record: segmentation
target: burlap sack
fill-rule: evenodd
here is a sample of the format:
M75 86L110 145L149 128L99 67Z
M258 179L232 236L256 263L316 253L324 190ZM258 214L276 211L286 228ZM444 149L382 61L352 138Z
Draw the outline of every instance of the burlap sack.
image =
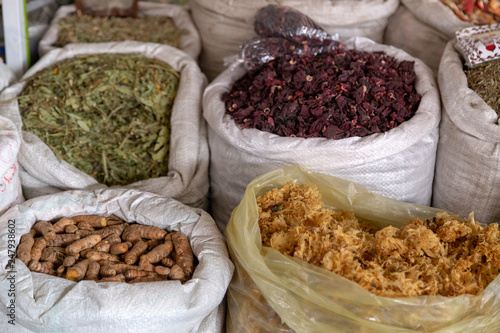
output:
M399 60L415 60L415 70L417 75L416 90L423 96L418 110L412 118L386 133L378 133L363 137L352 137L339 140L331 140L324 138L304 138L283 137L255 129L240 129L226 112L225 106L221 99L222 94L230 90L234 82L244 74L244 69L240 66L225 71L205 89L203 101L203 114L209 125L211 205L214 218L220 229L224 230L233 209L238 205L249 182L258 176L281 166L298 164L315 171L335 176L361 184L376 193L397 199L426 205L430 205L440 114L440 103L437 87L432 71L421 61L412 57L400 49L376 43L366 38L356 38L346 41L347 48L353 48L364 51L383 51Z
M141 191L120 189L102 189L94 191L68 191L36 198L15 206L0 217L0 261L3 268L0 274L0 303L4 310L4 317L0 324L0 331L28 332L82 332L87 333L138 332L179 333L183 332L223 333L224 321L220 308L224 309L223 299L231 279L234 267L229 258L226 245L212 218L204 210L191 208L174 200ZM11 266L9 260L11 247L15 249L22 235L28 233L34 223L39 220L53 221L65 216L86 215L108 216L114 214L127 221L156 226L169 231L176 230L186 235L199 262L190 280L183 284L174 280L132 284L115 282L99 283L90 280L77 282L45 274L32 272L17 258ZM13 289L13 294L9 294L8 289Z
M53 50L45 56L25 74L24 78L29 77L38 71L64 59L83 54L116 53L136 53L164 61L180 73L180 82L172 112L169 163L168 176L140 181L126 187L147 191L174 198L190 206L207 208L209 150L208 149L206 126L201 113L201 100L206 81L197 64L189 55L173 47L158 44L134 42L125 42L88 44L72 44L60 49ZM49 147L36 136L27 132L22 132L22 141L19 153L19 161L23 170L21 176L24 193L27 198L69 189L85 189L106 187L102 184L98 184L94 178L82 172L54 155ZM11 119L21 134L22 122L17 101L15 99L0 106L0 115ZM12 99L19 95L26 84L21 81L5 89L0 96L0 101Z
M201 41L197 30L192 21L187 8L170 4L141 2L138 3L138 16L144 16L148 15L153 16L166 16L171 17L177 27L187 32L181 36L181 40L180 49L190 55L193 59L197 59L201 50ZM38 53L42 56L54 48L53 44L57 41L58 31L58 24L61 19L76 12L76 7L73 5L67 5L59 8L51 22L49 28L40 41L38 48Z
M449 42L444 52L440 66L438 80L443 106L442 119L440 127L440 139L437 150L433 206L453 211L459 214L466 215L473 211L476 219L481 222L500 222L500 128L496 112L480 97L473 90L469 89L466 76L463 70L463 62L455 47L455 42Z
M200 55L200 66L209 79L212 80L225 69L224 58L238 53L240 45L245 41L256 36L253 26L253 19L258 9L277 2L262 0L255 1L231 0L190 0L190 6L193 20L200 33L202 45L202 51ZM314 0L310 1L298 0L279 0L279 4L292 7L311 17L315 22L322 26L331 34L339 34L340 39L345 39L358 36L370 38L377 42L382 42L385 29L389 18L397 9L399 5L399 0L364 0L354 1L334 0L330 1Z

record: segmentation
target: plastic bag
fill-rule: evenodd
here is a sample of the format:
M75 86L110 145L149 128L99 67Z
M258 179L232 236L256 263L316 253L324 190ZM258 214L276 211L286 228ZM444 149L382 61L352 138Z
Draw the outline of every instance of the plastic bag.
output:
M498 332L500 328L500 277L496 278L479 296L467 295L456 297L430 296L399 298L380 297L370 293L357 284L338 275L295 258L286 256L271 248L263 247L259 230L256 197L286 182L291 181L313 184L317 186L326 205L334 209L352 210L358 217L366 219L379 228L391 225L398 227L416 217L423 219L430 218L442 210L387 198L373 193L357 184L331 176L311 172L299 166L290 166L274 170L257 178L250 183L240 204L234 211L226 230L226 235L231 257L237 269L228 290L228 309L227 328L229 333L246 331L245 328L258 328L258 332L357 332L428 332Z
M0 304L5 310L10 304L15 303L14 327L9 322L10 316L0 322L0 331L5 332L10 328L26 328L34 332L146 332L171 333L191 332L222 333L223 321L219 309L233 272L233 265L229 259L225 242L211 217L205 211L188 207L174 200L142 191L113 189L92 191L68 191L36 198L15 206L0 217L0 263L5 268L22 235L26 234L37 220L51 221L65 216L94 215L108 216L114 214L127 221L156 226L169 231L176 230L186 235L199 262L190 280L183 284L178 281L166 281L134 284L110 282L102 283L87 281L74 282L66 279L30 271L20 260L16 259L13 266L0 272ZM7 293L13 280L15 295Z
M341 45L337 42L338 35L333 36L328 34L323 28L314 22L311 18L297 10L287 6L269 5L260 9L255 16L254 29L261 38L254 38L244 42L241 47L241 61L247 70L251 70L257 67L262 63L266 63L286 53L291 53L300 55L305 54L316 54L335 49ZM230 62L226 59L225 63Z

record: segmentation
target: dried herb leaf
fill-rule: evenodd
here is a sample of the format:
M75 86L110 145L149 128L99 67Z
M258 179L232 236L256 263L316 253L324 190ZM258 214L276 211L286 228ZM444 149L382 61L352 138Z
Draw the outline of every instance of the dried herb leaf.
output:
M500 118L500 60L494 60L485 63L481 66L473 69L464 70L468 80L468 87L477 93L497 114Z
M37 73L27 80L27 84L19 98L19 106L25 130L34 133L52 149L55 155L107 185L123 185L145 179L163 176L167 174L170 131L170 116L180 77L167 63L131 54L100 54L67 59Z

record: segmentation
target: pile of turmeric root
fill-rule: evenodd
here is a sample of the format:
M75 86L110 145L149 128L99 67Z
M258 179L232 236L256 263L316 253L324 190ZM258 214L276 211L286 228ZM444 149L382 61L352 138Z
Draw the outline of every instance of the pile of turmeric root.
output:
M161 228L133 223L128 223L113 215L106 217L94 215L82 215L71 217L64 217L55 222L39 221L35 223L29 233L22 236L17 251L17 257L33 272L43 273L65 278L73 281L92 280L99 282L126 282L130 283L172 280L178 280L183 283L191 278L195 264L195 258L188 240L184 234L175 231L169 233Z

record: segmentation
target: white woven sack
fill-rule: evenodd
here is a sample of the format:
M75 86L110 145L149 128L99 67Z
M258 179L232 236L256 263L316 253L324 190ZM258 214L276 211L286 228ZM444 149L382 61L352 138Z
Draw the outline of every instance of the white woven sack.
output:
M206 88L203 101L204 116L209 125L211 203L212 215L220 229L224 230L232 211L238 204L243 196L247 184L256 177L281 166L299 164L313 171L332 175L361 184L375 193L397 199L426 205L430 205L440 114L440 103L436 84L431 70L419 60L396 48L376 43L366 38L354 38L346 42L347 47L369 52L376 51L383 51L399 60L415 60L415 70L417 75L416 90L423 96L418 110L412 118L387 132L374 134L364 137L352 137L339 140L332 140L325 138L298 138L284 137L255 129L240 129L226 112L224 104L220 98L223 93L230 90L234 82L244 74L244 70L241 66L224 72Z
M85 215L97 215L106 216L114 214L127 221L156 226L169 231L180 231L186 235L199 262L190 280L183 284L174 280L158 282L129 284L116 282L98 283L91 281L74 282L66 279L31 271L17 258L13 266L2 270L0 274L0 288L5 291L0 296L0 304L5 309L14 302L14 318L7 316L0 323L0 331L5 332L13 326L7 320L14 320L15 328L24 328L34 332L82 332L86 333L139 332L177 333L186 332L222 332L223 322L218 310L231 279L234 267L229 258L225 243L212 218L201 209L193 209L174 200L149 193L132 190L114 189L102 189L94 191L68 191L32 199L12 208L0 217L0 261L4 268L8 266L11 247L16 247L22 235L28 233L33 224L39 220L52 221L66 216ZM13 281L15 297L8 293Z
M18 161L17 160L17 156L21 141L18 131L12 121L5 117L0 116L0 214L1 214L13 205L25 201L22 192Z
M203 89L206 85L206 78L201 72L197 64L190 56L178 49L166 45L130 41L126 42L86 44L71 44L61 49L52 50L31 68L23 78L28 78L40 70L65 59L84 54L117 53L135 53L166 62L180 73L180 82L173 107L171 119L171 131L168 176L148 179L125 186L174 198L193 207L207 208L209 150L208 147L206 125L201 115L201 101ZM19 159L22 169L21 178L25 197L30 198L63 190L76 189L88 189L106 186L98 183L94 178L55 156L47 145L34 135L23 131ZM17 99L0 106L0 116L6 116L14 122L20 133L22 125ZM5 89L0 96L0 101L14 98L21 93L26 83L22 81Z
M171 17L175 25L188 33L181 35L180 45L180 49L190 55L193 59L197 59L201 50L201 43L199 34L194 24L186 7L171 4L155 3L150 3L142 1L138 3L138 16L166 16ZM41 57L54 48L53 44L57 41L58 35L58 25L60 20L65 17L76 12L76 5L68 5L60 7L54 16L47 31L43 36L37 49Z
M340 39L346 39L357 36L369 38L381 43L388 19L397 9L399 5L399 0L360 0L356 1L334 0L329 1L317 0L289 0L277 1L259 0L255 1L233 0L190 0L190 6L193 20L200 33L202 45L202 51L200 55L200 65L204 73L212 80L225 69L224 64L224 58L239 53L239 47L245 41L257 36L254 30L253 23L254 17L259 9L268 5L277 3L295 8L307 15L331 34L339 34Z
M432 69L437 77L438 69L442 54L449 39L446 35L420 20L402 4L397 12L390 17L384 36L384 43L401 49L407 52L413 56L421 60Z
M463 70L463 62L455 47L455 42L449 42L444 52L439 71L438 81L443 105L442 119L440 127L440 138L437 154L433 202L433 206L451 211L466 216L473 211L476 219L481 222L500 222L500 127L496 112L480 97L473 90L469 89L466 76Z

